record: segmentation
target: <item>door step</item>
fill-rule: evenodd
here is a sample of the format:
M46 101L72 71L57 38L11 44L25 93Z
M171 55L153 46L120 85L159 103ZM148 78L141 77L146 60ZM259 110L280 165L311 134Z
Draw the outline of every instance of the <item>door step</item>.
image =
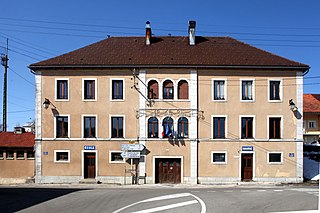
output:
M99 182L95 179L84 179L80 181L79 180L79 184L96 184Z

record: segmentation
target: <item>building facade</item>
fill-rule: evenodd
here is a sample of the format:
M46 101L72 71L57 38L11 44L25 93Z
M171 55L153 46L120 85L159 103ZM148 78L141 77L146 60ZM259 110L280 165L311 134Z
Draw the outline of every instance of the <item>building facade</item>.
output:
M28 132L24 132L23 128L15 128L15 132L0 132L0 166L1 170L0 177L0 184L21 183L25 183L30 180L33 181L35 170L34 142L35 136L33 133Z
M286 59L251 46L229 37L207 37L195 36L195 22L191 21L189 25L188 36L174 36L152 37L150 23L146 22L146 37L112 37L63 55L30 65L36 80L36 182L41 183L80 182L87 179L107 183L131 183L131 174L140 183L211 183L247 181L302 182L302 162L303 133L302 128L303 76L310 67L303 64Z
M304 101L303 118L304 140L307 145L311 143L316 144L320 144L320 94L304 94Z

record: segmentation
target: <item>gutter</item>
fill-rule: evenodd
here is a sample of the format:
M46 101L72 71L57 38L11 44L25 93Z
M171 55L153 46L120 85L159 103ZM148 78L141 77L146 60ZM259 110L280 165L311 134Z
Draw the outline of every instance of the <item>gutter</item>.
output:
M288 70L292 69L299 70L305 70L303 73L304 75L308 73L310 68L309 66L304 67L300 66L240 66L234 65L236 66L230 65L231 66L221 65L212 65L214 66L207 65L63 65L41 66L31 66L33 65L27 67L32 70L33 75L34 74L33 70L34 71L41 69L56 69L61 68L65 69L70 68L192 68L196 69L201 68L205 68L226 69L231 69L229 68L236 69L284 69Z

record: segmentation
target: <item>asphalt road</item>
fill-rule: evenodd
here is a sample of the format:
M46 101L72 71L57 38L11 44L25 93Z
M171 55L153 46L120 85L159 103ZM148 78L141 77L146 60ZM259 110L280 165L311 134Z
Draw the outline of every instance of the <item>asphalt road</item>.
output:
M187 213L206 213L246 212L244 213L297 211L306 210L313 210L317 209L318 199L318 186L297 186L293 185L271 186L205 186L193 187L172 185L134 186L132 187L128 186L84 185L39 185L30 185L21 186L0 186L0 213L13 212L22 212L26 213L43 212L50 212L54 213L59 212L95 212L120 213L137 212L142 213L146 212Z

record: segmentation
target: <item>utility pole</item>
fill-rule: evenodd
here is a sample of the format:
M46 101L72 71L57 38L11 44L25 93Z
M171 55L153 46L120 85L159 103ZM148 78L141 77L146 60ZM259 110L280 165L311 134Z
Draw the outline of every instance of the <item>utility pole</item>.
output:
M8 60L8 38L7 41L7 45L6 49L5 54L1 54L1 63L4 68L4 80L3 97L3 132L6 132L7 130L7 78Z

